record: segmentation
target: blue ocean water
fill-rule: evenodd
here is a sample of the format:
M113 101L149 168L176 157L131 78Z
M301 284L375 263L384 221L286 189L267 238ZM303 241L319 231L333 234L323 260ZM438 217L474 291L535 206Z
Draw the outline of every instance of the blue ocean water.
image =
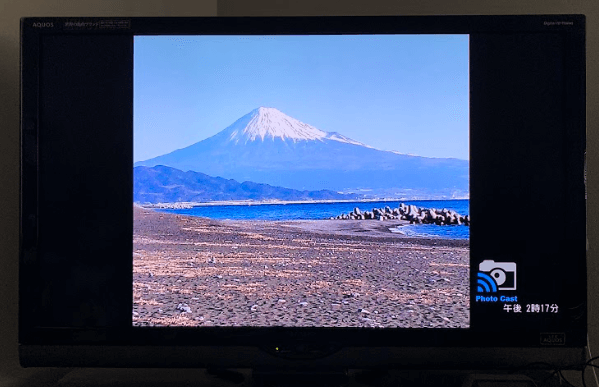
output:
M160 211L185 215L219 219L246 220L307 220L328 219L343 213L347 214L357 207L362 211L386 207L396 208L402 203L419 207L454 210L461 215L469 215L469 200L430 200L406 201L356 202L314 203L243 205L222 205L200 206L187 209L161 209ZM436 237L450 239L469 239L469 227L461 226L411 225L401 227L398 231L408 236Z

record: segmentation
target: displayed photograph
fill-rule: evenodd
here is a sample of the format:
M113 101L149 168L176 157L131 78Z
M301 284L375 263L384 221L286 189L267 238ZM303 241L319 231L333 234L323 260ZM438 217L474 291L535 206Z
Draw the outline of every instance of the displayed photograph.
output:
M133 326L240 327L469 328L469 74L468 35L389 35L279 36L147 36L134 38L133 290L132 319Z

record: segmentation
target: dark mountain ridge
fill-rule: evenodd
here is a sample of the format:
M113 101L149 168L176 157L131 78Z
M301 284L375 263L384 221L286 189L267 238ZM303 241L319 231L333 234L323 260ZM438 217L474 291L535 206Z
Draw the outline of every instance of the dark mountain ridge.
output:
M357 195L346 195L327 190L311 191L302 191L279 187L247 181L240 183L232 179L226 179L219 177L212 177L202 173L191 171L186 172L170 167L160 165L153 167L139 166L134 168L134 202L141 203L205 202L233 200L271 200L275 199L284 201L299 200L330 200L357 199Z

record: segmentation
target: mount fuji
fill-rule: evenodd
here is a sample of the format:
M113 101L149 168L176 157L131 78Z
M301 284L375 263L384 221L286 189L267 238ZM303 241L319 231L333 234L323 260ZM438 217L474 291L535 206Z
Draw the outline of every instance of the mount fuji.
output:
M300 190L330 190L350 193L363 193L368 197L395 197L429 199L442 199L468 196L469 164L467 160L447 158L431 158L401 154L376 149L335 132L326 132L289 116L274 108L260 107L248 113L217 134L187 147L147 160L138 162L134 165L151 167L162 165L185 171L192 171L239 181L249 181Z

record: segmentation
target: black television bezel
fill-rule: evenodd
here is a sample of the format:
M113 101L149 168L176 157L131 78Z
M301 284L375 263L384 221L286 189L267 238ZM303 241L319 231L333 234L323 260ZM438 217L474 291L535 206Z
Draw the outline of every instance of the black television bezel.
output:
M426 16L214 18L23 18L21 24L21 197L19 301L19 338L21 358L24 365L125 366L196 366L200 364L214 364L234 366L249 366L266 364L321 365L337 364L341 366L386 364L415 366L440 360L444 366L453 367L483 365L491 361L504 366L520 365L534 361L548 361L571 365L571 359L582 360L587 328L567 333L575 338L563 347L548 348L529 338L531 334L539 335L535 329L508 332L509 336L492 336L492 332L467 329L407 329L403 330L304 328L208 328L197 329L178 327L161 328L117 327L38 327L26 311L28 301L40 296L29 285L29 273L37 263L39 152L38 130L41 38L53 35L107 35L131 37L131 44L134 35L330 34L402 33L417 34L491 34L552 32L564 36L569 44L572 61L567 103L575 118L569 128L576 131L574 145L579 150L585 148L585 19L583 15L528 15L524 16ZM307 343L312 346L310 350L299 351L296 347ZM163 355L156 359L155 353L169 351L168 362ZM586 321L586 297L581 303ZM93 352L100 345L104 352ZM465 363L456 353L468 359ZM64 27L67 22L74 23L68 28Z

